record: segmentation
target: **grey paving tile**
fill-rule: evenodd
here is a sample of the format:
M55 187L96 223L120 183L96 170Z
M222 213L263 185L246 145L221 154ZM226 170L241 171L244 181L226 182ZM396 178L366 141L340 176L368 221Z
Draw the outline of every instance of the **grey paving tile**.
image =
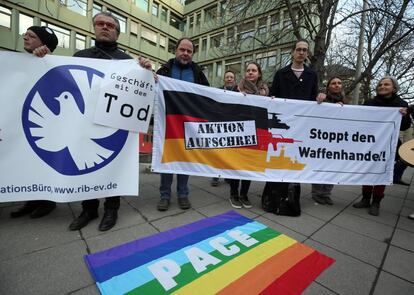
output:
M93 253L98 252L104 250L135 240L139 239L143 237L158 233L158 232L154 227L147 223L138 225L127 228L123 228L118 230L112 230L105 233L101 235L89 238L86 238L86 242L92 254Z
M407 216L412 213L414 212L412 209L408 208L403 208L403 209L400 216L399 217L397 225L397 228L406 230L406 231L414 233L414 220L409 219Z
M202 207L219 202L220 202L224 199L217 197L203 190L197 189L198 190L193 190L190 197L191 199L191 203L193 208L198 208Z
M263 216L288 228L305 236L309 236L324 225L326 223L321 220L307 214L303 213L298 217L293 217L276 215L271 213L267 213L263 215Z
M16 224L10 223L6 225L2 223L0 230L1 241L0 244L0 260L8 259L35 251L48 248L70 242L81 238L77 232L71 232L67 230L67 225L70 219L70 216L65 216L57 217L52 220L48 215L46 217L38 219L29 219L30 221L23 224L19 223Z
M392 274L402 278L410 282L414 283L414 273L413 269L414 261L414 256L412 252L392 246L390 246L383 268L384 270L389 272Z
M228 200L224 200L226 201L223 201L206 206L205 207L197 208L197 211L204 215L209 217L224 213L230 210L233 210L240 214L252 219L256 218L258 215L254 210L250 209L236 209L231 206Z
M325 226L311 237L314 240L336 249L349 255L378 267L380 266L387 245L384 243L362 235L334 225L329 224Z
M19 295L23 294L28 295L46 295L65 294L94 283L84 262L83 257L86 253L86 246L81 240L70 243L21 256L8 260L0 262L0 275L2 282L2 289L0 293L10 295Z
M374 291L373 295L405 295L414 294L414 284L401 279L386 272L382 271L380 274L377 284Z
M88 286L84 288L82 288L78 290L68 293L68 295L99 295L101 294L95 284Z
M338 294L366 295L368 294L373 283L377 272L376 268L360 261L348 255L343 254L329 247L327 247L317 242L308 239L305 243L311 247L332 258L336 261L315 280L322 286Z
M368 210L369 209L365 208L358 209L351 206L349 206L343 211L346 213L356 215L362 217L362 218L371 220L377 222L392 226L394 227L397 222L398 216L397 214L392 213L388 211L384 211L381 207L379 216L373 216L369 214L368 215Z
M333 219L331 223L332 224L349 229L350 230L370 237L379 241L384 241L390 238L393 231L393 227L364 218L350 214L343 213Z
M190 210L182 211L181 213L171 216L167 216L161 219L154 221L151 223L156 229L160 231L164 231L177 227L190 223L197 221L206 217L197 212L191 209Z
M314 281L308 288L306 288L302 294L305 295L332 295L339 294L326 288L318 283Z
M407 200L409 199L405 200L404 205L404 207L411 208L413 212L414 210L414 200Z
M343 199L333 199L334 204L330 206L331 205L321 205L317 203L311 198L301 198L301 205L302 211L316 218L326 221L330 220L340 213L345 207L349 204L348 201L344 201Z
M414 253L414 233L399 229L397 229L394 234L393 238L391 242L392 245L408 250Z
M386 195L381 202L381 211L385 211L397 214L400 212L404 202L404 200L399 198L395 198L387 197L387 192Z

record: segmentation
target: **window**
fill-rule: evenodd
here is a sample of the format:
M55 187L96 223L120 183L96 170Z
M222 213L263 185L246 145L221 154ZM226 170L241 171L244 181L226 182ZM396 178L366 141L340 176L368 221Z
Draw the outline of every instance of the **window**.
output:
M147 12L149 11L149 1L147 0L135 0L135 5L141 9Z
M162 35L160 35L159 43L160 47L165 48L166 46L166 37Z
M169 39L168 42L168 52L173 53L171 54L175 54L175 49L177 42L171 39Z
M276 66L276 51L268 51L270 52L261 53L257 54L256 58L258 63L260 64L263 70L264 70L269 67L272 67Z
M177 15L176 15L172 13L170 15L170 25L174 27L179 30L183 31L184 24Z
M42 26L46 26L52 29L55 33L58 39L58 46L64 48L69 48L70 46L70 31L68 30L55 25L50 24L42 21L41 24Z
M273 32L279 29L279 15L277 14L271 16L271 25L270 30Z
M19 34L22 34L26 32L27 28L33 26L34 21L33 17L25 15L26 14L19 13Z
M92 12L94 17L97 13L98 13L102 11L102 6L98 4L95 4L94 2L93 6L93 10Z
M69 9L84 16L86 16L87 8L87 0L61 0L60 3L64 5Z
M0 6L0 26L5 26L3 27L11 28L11 14L12 14L11 10L3 6Z
M205 11L205 22L215 21L217 17L217 7L215 6L214 6L207 8Z
M227 43L230 44L234 43L235 39L235 32L234 28L229 28L227 31Z
M189 30L193 29L194 23L194 18L192 15L189 19Z
M131 26L130 33L134 35L138 35L138 23L137 23L133 21L131 21Z
M127 19L124 17L118 14L113 12L114 11L108 11L116 18L117 18L120 24L120 31L121 33L125 33L126 31L126 23Z
M221 63L217 63L216 68L216 77L221 77L223 73L222 72L222 65Z
M239 58L235 58L226 61L226 70L231 70L235 72L236 73L242 73L241 63L241 59Z
M201 12L199 13L197 13L195 17L195 25L198 26L200 25L201 21Z
M167 18L168 12L167 8L163 7L161 9L161 20L165 22L167 22Z
M224 45L223 43L224 41L224 34L222 33L211 37L211 47L214 48L218 48Z
M285 51L287 52L282 52L281 55L281 67L283 67L287 65L291 62L291 55L290 51Z
M202 45L201 49L202 51L206 51L207 49L207 38L203 38L202 41Z
M157 17L158 17L159 5L158 3L154 2L153 1L152 8L152 15L156 16Z
M212 74L213 66L212 64L207 64L209 65L204 65L203 70L202 70L205 75L208 79L211 79Z
M242 41L255 36L255 25L254 21L250 21L250 22L240 25L238 29L240 33L238 37Z
M86 48L86 36L82 35L83 34L76 33L75 48L77 50L82 50Z
M267 17L263 17L259 19L259 25L258 23L259 27L258 34L261 35L265 35L267 31Z
M157 42L157 33L145 27L142 27L141 32L141 34L142 40L154 46L156 46Z

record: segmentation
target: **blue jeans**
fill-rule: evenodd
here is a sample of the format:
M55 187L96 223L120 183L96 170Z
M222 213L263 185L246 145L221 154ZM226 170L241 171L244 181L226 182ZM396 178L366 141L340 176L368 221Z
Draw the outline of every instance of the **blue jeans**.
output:
M161 175L161 179L160 190L161 199L168 199L168 201L171 197L171 187L173 180L173 174L159 174ZM188 185L189 175L185 175L177 174L177 197L180 198L188 197L189 192Z

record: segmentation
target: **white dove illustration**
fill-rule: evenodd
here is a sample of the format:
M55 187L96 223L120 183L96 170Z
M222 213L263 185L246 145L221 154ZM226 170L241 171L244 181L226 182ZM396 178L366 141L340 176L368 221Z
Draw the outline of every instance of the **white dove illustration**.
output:
M38 91L34 96L29 113L29 120L39 126L30 128L32 136L41 138L36 141L37 146L45 150L55 152L62 150L67 147L75 164L79 170L87 169L101 163L112 155L113 151L107 149L96 143L93 139L105 138L116 132L113 128L93 124L93 110L97 100L98 94L97 88L98 78L93 74L91 86L89 86L88 79L86 71L80 70L69 70L79 88L85 103L85 107L84 114L82 114L72 94L68 91L64 91L56 98L60 104L60 112L56 115L45 105Z

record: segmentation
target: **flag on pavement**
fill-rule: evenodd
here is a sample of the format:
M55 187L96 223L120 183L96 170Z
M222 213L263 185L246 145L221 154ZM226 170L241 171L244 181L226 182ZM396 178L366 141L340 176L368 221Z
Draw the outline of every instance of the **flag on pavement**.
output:
M85 260L102 294L247 294L299 294L323 271L332 264L334 260L305 245L258 222L231 211L225 213L140 239L100 252L85 256Z

